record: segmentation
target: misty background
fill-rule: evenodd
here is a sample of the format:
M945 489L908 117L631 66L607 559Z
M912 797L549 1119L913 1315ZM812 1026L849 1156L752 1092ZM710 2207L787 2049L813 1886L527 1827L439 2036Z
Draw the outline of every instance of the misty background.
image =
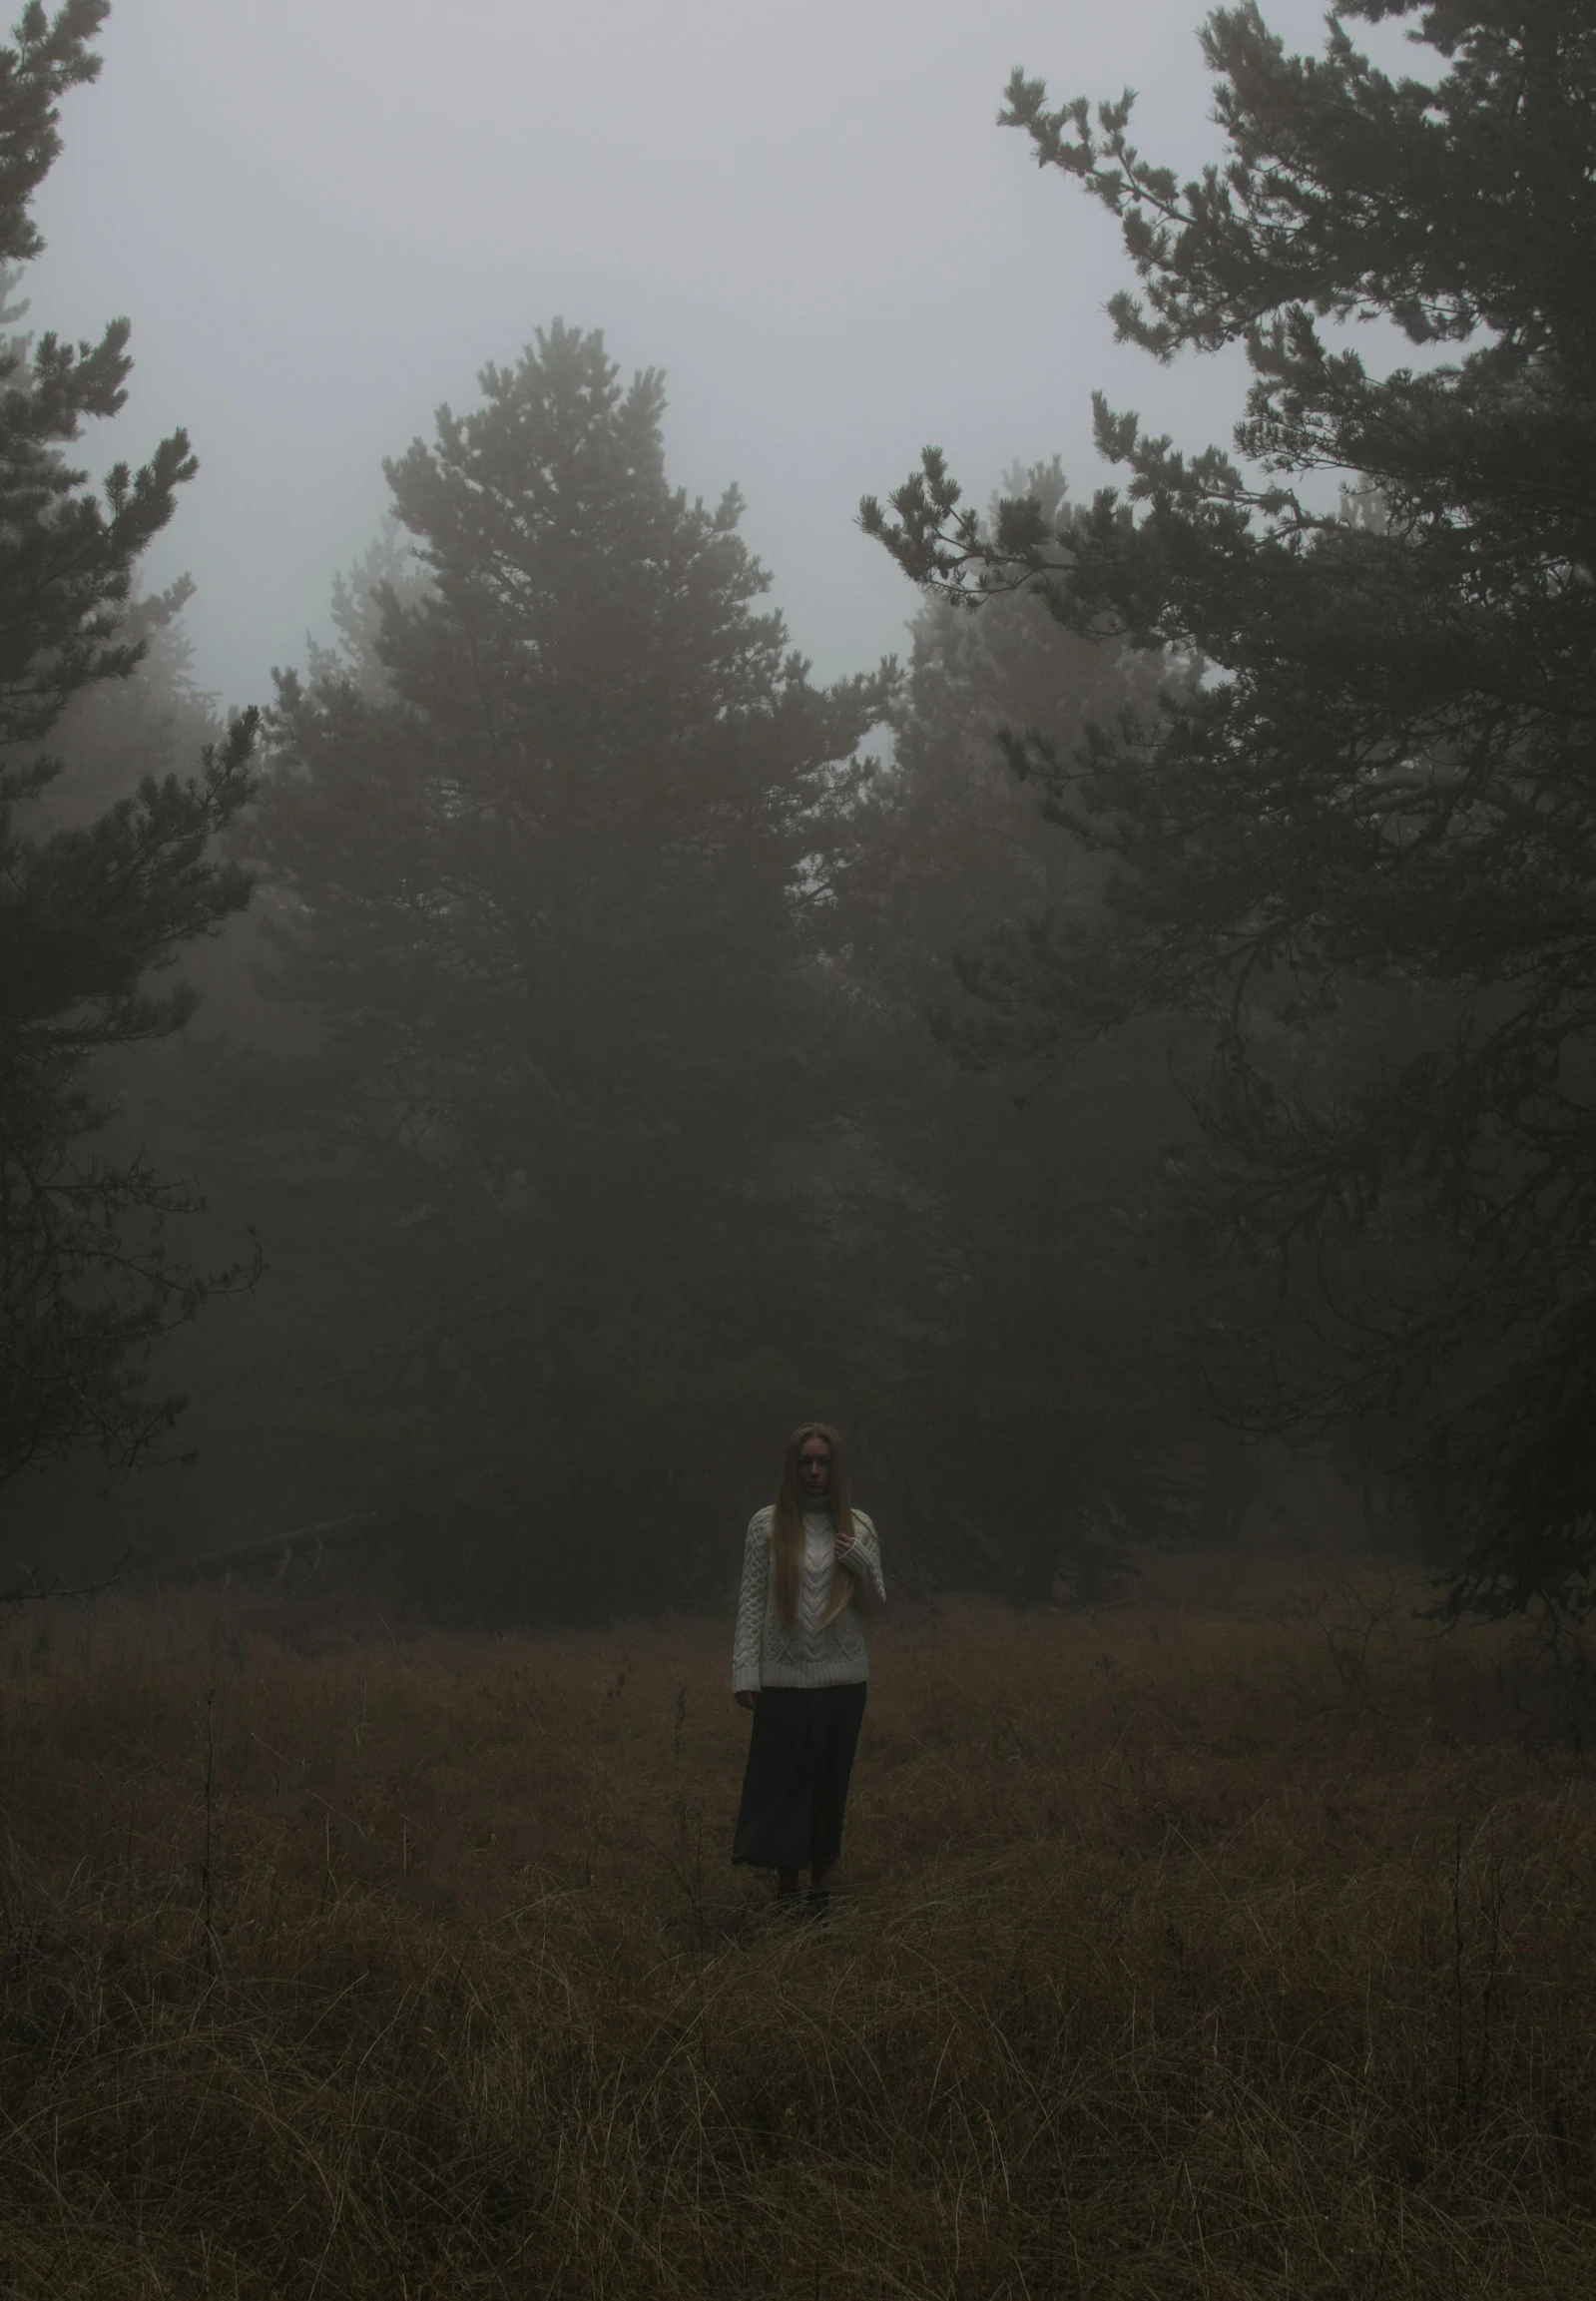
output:
M1137 139L1184 175L1220 155L1192 0L1139 0L1110 9L1075 0L805 0L805 5L460 0L444 20L417 0L122 0L101 37L102 77L71 99L64 150L36 204L47 250L28 273L29 323L89 337L116 311L132 316L136 365L126 414L93 435L97 463L141 456L177 420L191 431L202 469L146 564L152 586L188 570L199 587L185 618L201 683L233 705L267 700L270 667L303 661L306 633L326 636L329 580L366 546L387 506L379 460L429 428L437 403L467 404L482 363L511 358L540 323L600 327L619 366L667 370L666 446L675 483L713 500L734 480L749 501L744 534L769 568L796 642L828 679L901 647L914 595L853 524L860 495L893 483L927 439L939 442L973 494L985 495L1009 465L1059 456L1077 497L1102 481L1089 430L1092 388L1194 446L1229 437L1246 373L1239 352L1159 368L1114 337L1101 306L1125 273L1114 220L1035 167L1025 139L992 126L1013 64L1046 77L1055 96L1137 89ZM1311 0L1279 0L1268 20L1291 46L1318 46L1324 11ZM1414 62L1385 27L1359 27L1359 46Z
M1373 1524L1380 1500L1359 1461L1247 1446L1197 1404L1190 1339L1202 1321L1251 1316L1263 1281L1171 1229L1166 1170L1191 1142L1202 1031L1152 1012L1075 1064L950 1061L943 1042L965 952L1041 913L1094 916L1102 864L1041 817L995 740L1010 721L1069 751L1189 665L1075 637L1025 597L966 616L919 589L857 519L936 440L976 506L1017 486L1061 522L1108 477L1091 441L1093 389L1194 449L1230 435L1247 382L1239 349L1161 366L1116 341L1103 304L1126 275L1116 221L1054 180L994 118L1016 61L1064 95L1138 89L1137 137L1184 175L1222 154L1189 0L1107 11L1060 4L546 9L468 0L446 22L411 4L247 7L122 0L99 37L103 73L63 105L64 147L35 204L46 246L18 283L29 328L91 339L114 312L134 322L128 405L84 439L94 476L186 425L201 465L138 567L144 668L71 704L46 820L82 824L149 774L185 773L245 706L270 705L261 797L216 848L261 875L253 906L180 958L200 1010L180 1038L101 1059L116 1157L147 1156L206 1202L172 1226L187 1264L232 1279L156 1355L154 1375L187 1405L127 1479L84 1450L9 1489L10 1554L49 1574L259 1544L303 1525L377 1532L409 1600L437 1612L582 1616L718 1592L736 1528L792 1420L819 1411L848 1425L870 1505L904 1527L901 1575L1043 1596L1103 1594L1147 1537L1233 1539L1260 1500L1277 1526ZM492 818L494 734L437 674L410 545L457 533L433 444L440 405L471 419L486 366L569 397L599 387L598 331L638 440L682 491L737 639L729 657L707 623L669 643L730 711L783 726L763 786L671 779L696 703L629 722L624 820L596 828L590 727L536 836L574 876L494 878L508 852L441 863L462 787ZM453 966L404 925L464 885L525 937L472 952L477 1005L446 1021ZM594 599L577 651L624 698L641 656ZM1287 43L1317 44L1319 11L1292 0L1270 16ZM775 611L809 678L778 666L756 617ZM720 860L696 876L670 851L697 826ZM349 955L380 913L383 961Z
M6 2295L564 2295L1151 2293L1587 2294L1596 2222L1596 0L1284 0L1126 4L582 5L27 0L0 36L0 2274ZM839 1895L774 1900L724 1856L750 1744L726 1677L737 1569L795 1423L840 1427L850 1491L879 1526L887 1590Z

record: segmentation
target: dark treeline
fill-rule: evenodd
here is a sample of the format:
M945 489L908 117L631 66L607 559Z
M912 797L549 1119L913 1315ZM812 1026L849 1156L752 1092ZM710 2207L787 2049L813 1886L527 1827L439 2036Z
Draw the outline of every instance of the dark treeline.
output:
M865 520L923 591L908 658L823 687L794 647L728 495L707 507L669 482L659 375L622 376L598 333L556 321L388 464L390 526L333 593L333 634L255 716L222 717L192 676L178 592L140 596L136 565L194 465L181 433L96 499L66 455L83 422L120 404L127 329L79 351L14 335L0 414L4 1203L0 1438L20 1542L75 1522L159 1555L364 1514L416 1605L464 1616L575 1618L694 1599L725 1579L729 1531L768 1478L773 1433L817 1410L849 1427L866 1486L923 1578L1090 1595L1138 1538L1234 1533L1267 1439L1308 1449L1417 1532L1467 1604L1577 1594L1590 1559L1591 801L1590 300L1579 250L1591 196L1590 9L1365 5L1348 15L1411 17L1431 43L1441 88L1374 73L1336 28L1322 61L1286 57L1251 11L1217 13L1206 35L1234 164L1184 190L1127 145L1127 106L1060 108L1016 75L1008 120L1119 215L1146 300L1120 299L1117 325L1159 356L1245 341L1257 377L1232 460L1179 452L1100 407L1099 443L1132 479L1073 505L1056 465L1012 471L988 513L969 513L938 455ZM24 265L61 92L90 74L101 0L24 16L0 77L2 259ZM1378 381L1323 325L1378 314L1430 350Z

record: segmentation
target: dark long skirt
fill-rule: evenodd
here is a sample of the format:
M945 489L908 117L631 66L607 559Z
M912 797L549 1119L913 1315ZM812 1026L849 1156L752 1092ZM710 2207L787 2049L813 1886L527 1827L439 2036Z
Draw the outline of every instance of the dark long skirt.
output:
M761 1690L753 1715L753 1730L733 1848L733 1862L779 1869L831 1865L840 1851L842 1822L851 1768L865 1705L866 1685L861 1682L808 1689L772 1687Z

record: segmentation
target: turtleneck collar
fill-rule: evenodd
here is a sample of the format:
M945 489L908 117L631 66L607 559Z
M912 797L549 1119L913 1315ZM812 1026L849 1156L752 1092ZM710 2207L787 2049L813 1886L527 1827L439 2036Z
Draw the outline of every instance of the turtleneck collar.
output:
M828 1494L818 1497L800 1496L800 1506L802 1515L806 1517L819 1515L829 1517L833 1515L831 1498Z

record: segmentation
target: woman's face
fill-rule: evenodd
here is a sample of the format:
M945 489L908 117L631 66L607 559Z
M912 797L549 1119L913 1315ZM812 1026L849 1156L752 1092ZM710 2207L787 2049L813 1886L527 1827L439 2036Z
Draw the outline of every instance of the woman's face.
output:
M829 1444L816 1435L803 1439L798 1455L798 1475L800 1492L806 1497L818 1499L828 1495L830 1487L831 1458Z

